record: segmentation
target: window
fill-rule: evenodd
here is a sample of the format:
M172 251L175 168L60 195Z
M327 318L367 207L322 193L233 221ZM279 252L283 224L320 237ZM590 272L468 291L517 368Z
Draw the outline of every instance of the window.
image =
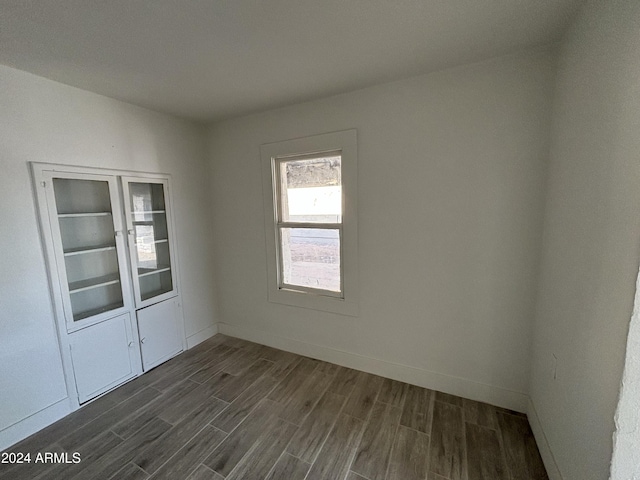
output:
M356 132L352 130L265 145L261 149L264 181L267 240L269 301L351 315L357 314L357 229L356 206L357 191L356 172Z
M278 239L277 252L279 263L279 288L304 291L327 295L342 296L341 236L342 220L341 151L336 151L301 157L275 158L274 178L276 197L276 226Z

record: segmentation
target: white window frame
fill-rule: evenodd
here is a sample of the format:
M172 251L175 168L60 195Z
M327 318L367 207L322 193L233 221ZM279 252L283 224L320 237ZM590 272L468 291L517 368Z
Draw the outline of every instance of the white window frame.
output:
M357 137L356 130L347 130L263 145L260 149L262 165L268 282L268 299L272 302L352 316L358 315L357 196ZM293 160L303 157L319 157L324 154L334 154L338 152L341 156L342 212L342 222L334 224L290 222L282 222L279 211L280 186L279 167L282 161ZM310 288L284 284L281 278L280 239L280 228L288 226L303 228L323 228L338 229L340 237L341 278L341 292Z

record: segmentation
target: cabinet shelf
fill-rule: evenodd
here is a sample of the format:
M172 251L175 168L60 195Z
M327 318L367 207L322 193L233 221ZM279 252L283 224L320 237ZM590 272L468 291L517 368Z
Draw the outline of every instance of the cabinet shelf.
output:
M103 251L115 250L116 248L115 244L110 245L104 245L83 247L71 248L64 251L64 255L65 257L84 254L91 253L95 253Z
M163 272L168 271L172 268L169 267L171 266L163 265L155 269L143 268L138 268L138 277L144 277L149 275L158 274Z
M166 214L165 210L140 210L136 211L131 211L132 223L138 225L150 225L158 221L162 221L162 220ZM153 215L163 215L159 217L150 217Z
M58 218L72 218L91 217L106 216L110 216L112 212L86 212L84 213L66 213L58 214Z
M123 302L116 302L118 303L113 303L89 310L84 311L78 313L74 315L74 321L82 320L99 314L104 312L108 312L123 307Z
M115 273L107 275L93 278L69 283L69 290L70 294L78 293L84 291L92 289L106 286L120 282L120 278L118 273Z

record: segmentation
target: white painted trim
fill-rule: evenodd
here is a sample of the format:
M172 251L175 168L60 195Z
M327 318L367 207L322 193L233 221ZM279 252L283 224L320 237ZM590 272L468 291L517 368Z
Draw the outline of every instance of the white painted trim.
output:
M265 243L267 259L267 284L268 300L271 302L351 316L359 316L358 258L357 175L357 131L352 129L260 145L262 175L264 219L266 232ZM342 285L342 297L324 295L319 292L315 294L280 288L279 247L277 237L277 190L279 183L274 181L276 158L339 151L342 155L341 171L343 203L341 239Z
M524 413L527 409L528 397L525 393L518 392L465 379L434 372L423 369L344 351L275 335L260 331L247 329L223 323L218 323L218 331L223 334L251 341L283 350L333 363L404 382L466 398L484 402L501 407Z
M78 409L77 404L73 405L69 397L66 397L36 413L29 416L11 425L0 431L0 451L2 451L50 425ZM187 338L187 348L192 348L202 342L218 333L218 324L214 324L192 335ZM126 382L118 385L118 387L128 383ZM110 391L117 387L109 389ZM100 397L96 397L93 401Z
M0 431L0 451L1 451L21 441L73 412L78 409L77 404L73 405L68 396L57 402L36 413L25 418L11 425ZM218 333L218 324L214 324L190 336L186 340L188 349L192 348L202 342ZM125 384L130 380L127 380L116 387L112 387L109 391ZM101 396L99 396L91 400L94 401Z
M549 478L551 480L563 480L563 476L561 474L554 456L543 429L536 410L532 400L528 397L527 412L527 416L535 439Z
M72 408L68 397L65 398L39 411L0 431L0 451L4 450L35 433L55 422L72 412Z
M57 163L39 162L29 162L34 170L38 172L45 170L56 172L74 172L92 175L121 176L126 175L131 177L152 178L160 179L167 178L171 178L171 174L118 169L114 169L99 167L90 167Z
M54 324L56 329L66 388L71 410L79 408L78 398L75 384L75 380L69 346L67 327L63 308L64 296L57 274L56 256L53 243L45 239L49 237L53 238L51 218L47 198L47 193L39 190L46 187L42 184L45 166L46 165L32 162L31 166L33 185L33 193L37 207L39 221L37 222L40 235L40 242L44 254L52 309L54 316Z
M199 344L218 333L218 324L214 324L192 335L187 338L187 349L190 349Z

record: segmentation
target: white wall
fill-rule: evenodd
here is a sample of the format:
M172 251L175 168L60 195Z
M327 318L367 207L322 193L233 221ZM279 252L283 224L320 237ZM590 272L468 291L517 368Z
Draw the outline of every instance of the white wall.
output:
M614 436L613 453L611 467L611 480L619 480L636 479L640 478L640 274L636 282L636 292L634 304L634 309L628 335L625 365L622 380L622 384L615 418L616 430Z
M212 232L208 210L209 196L204 164L206 157L206 133L203 127L70 87L0 65L0 252L0 362L0 449L16 440L16 435L38 428L67 411L66 394L44 261L38 229L31 180L27 162L32 161L167 173L172 174L184 315L187 337L212 328L215 321L210 245Z
M555 68L553 54L544 49L399 81L308 103L215 124L211 130L211 156L215 258L221 331L473 398L478 398L521 410L525 409L529 370L530 345L541 234L548 147L548 132ZM265 242L259 146L264 143L352 128L358 131L360 315L356 318L268 303Z
M603 480L609 475L615 410L624 360L627 331L631 314L640 253L640 31L640 3L636 0L614 0L589 2L565 36L560 54L554 113L539 298L537 309L530 389L534 410L562 475L565 480ZM553 379L553 354L557 357L557 380ZM620 475L616 480L633 478ZM539 433L538 440L544 444L544 438Z

